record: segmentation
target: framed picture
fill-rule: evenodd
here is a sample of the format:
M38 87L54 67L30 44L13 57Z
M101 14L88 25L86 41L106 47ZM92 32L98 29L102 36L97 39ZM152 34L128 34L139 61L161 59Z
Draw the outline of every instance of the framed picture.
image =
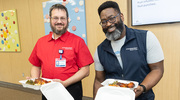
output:
M1 16L0 14L0 51L4 52L8 51L9 52L19 52L20 50L20 43L19 38L18 25L16 13L16 10L8 10L6 11L0 12Z

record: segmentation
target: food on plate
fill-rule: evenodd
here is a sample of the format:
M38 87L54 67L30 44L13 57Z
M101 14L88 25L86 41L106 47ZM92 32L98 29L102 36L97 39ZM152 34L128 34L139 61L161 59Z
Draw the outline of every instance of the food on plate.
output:
M119 82L117 81L115 81L111 84L109 84L109 86L122 87L128 88L132 88L136 85L132 82L126 83Z
M41 85L46 84L51 82L52 81L48 81L41 78L38 78L34 80L34 81L30 79L26 81L26 84L35 85Z
M128 88L132 88L136 85L132 82L131 82L130 83L129 82L127 86Z
M34 85L34 84L33 80L27 80L26 84Z

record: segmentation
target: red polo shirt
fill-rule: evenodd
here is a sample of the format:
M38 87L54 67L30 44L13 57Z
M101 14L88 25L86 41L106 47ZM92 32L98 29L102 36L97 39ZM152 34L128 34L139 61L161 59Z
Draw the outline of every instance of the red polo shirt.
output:
M93 63L94 62L92 57L87 46L86 45L83 39L78 36L67 31L67 32L57 39L56 40L52 39L52 32L49 34L39 39L36 44L29 58L30 63L35 66L40 67L41 67L42 75L43 78L56 79L60 79L64 81L73 75L82 67ZM63 50L64 52L61 57L66 59L66 67L56 67L55 64L55 60L56 58L60 58L59 49Z

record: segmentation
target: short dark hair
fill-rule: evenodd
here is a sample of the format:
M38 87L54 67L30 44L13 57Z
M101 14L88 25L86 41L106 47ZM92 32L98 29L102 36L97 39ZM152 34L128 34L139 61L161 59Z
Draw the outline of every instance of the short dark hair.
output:
M121 12L117 3L113 1L107 1L105 2L99 6L98 11L99 17L100 15L100 14L102 11L103 10L107 8L113 8L120 13L121 13Z
M68 16L68 11L66 7L64 5L60 4L56 4L52 5L49 11L49 15L51 18L51 13L53 9L59 9L67 11L66 12L67 18Z

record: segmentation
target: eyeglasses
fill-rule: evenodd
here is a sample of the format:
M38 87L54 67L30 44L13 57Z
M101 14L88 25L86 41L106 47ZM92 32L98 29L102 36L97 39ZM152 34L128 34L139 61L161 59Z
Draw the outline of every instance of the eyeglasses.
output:
M117 15L106 20L102 21L99 23L102 27L106 26L107 22L113 23L116 22L116 16L117 18L120 14L119 12Z
M60 19L61 21L65 22L67 18L65 17L59 17L61 18L55 16L50 18L55 22L56 22Z

